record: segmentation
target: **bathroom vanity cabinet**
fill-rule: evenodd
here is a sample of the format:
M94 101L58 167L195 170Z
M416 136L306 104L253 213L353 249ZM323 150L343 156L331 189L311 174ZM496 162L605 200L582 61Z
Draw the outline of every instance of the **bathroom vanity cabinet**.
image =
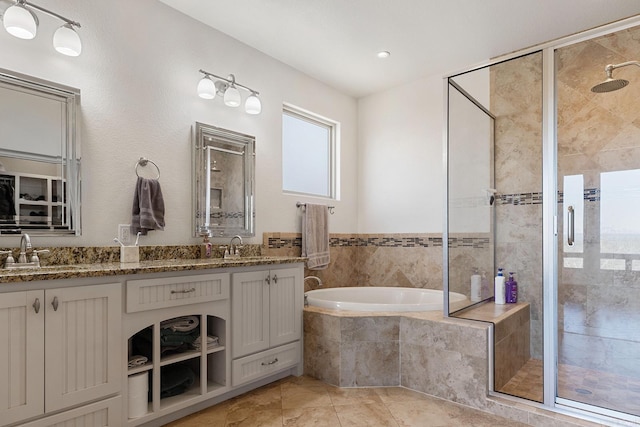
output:
M140 268L132 272L123 267L116 271L104 269L108 279L100 277L100 269L75 278L71 268L68 279L54 279L1 284L0 293L0 425L38 427L63 425L86 426L122 426L157 425L188 414L198 408L220 402L290 374L301 375L302 369L303 263L287 262L264 265L249 262L225 263L208 269L195 262L196 270L179 267L167 260L167 271ZM201 347L188 346L165 352L163 329L167 322L183 317L198 318L198 329L193 331L202 341ZM188 369L190 381L180 393L166 394L167 384L173 380L167 371ZM128 361L145 351L146 362L129 368ZM217 342L207 346L206 336L216 336ZM147 345L142 351L139 342L142 337Z
M236 273L233 274L232 301L233 346L232 383L236 387L266 375L271 372L300 364L301 348L299 344L302 334L302 317L303 305L302 268L287 268Z
M121 335L121 283L114 283L79 287L70 287L0 293L0 370L10 377L0 382L0 420L6 425L38 416L49 414L116 394L120 391L122 366L121 361L122 348ZM111 405L112 417L120 414L112 400L105 406L87 408L57 415L57 420L71 420L81 418L94 411L104 412ZM44 421L32 425L50 425Z

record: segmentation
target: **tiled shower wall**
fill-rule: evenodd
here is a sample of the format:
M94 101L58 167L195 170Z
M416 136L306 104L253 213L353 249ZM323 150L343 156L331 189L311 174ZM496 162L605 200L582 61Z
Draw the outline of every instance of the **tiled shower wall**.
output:
M535 53L492 66L490 74L491 95L490 110L495 115L495 184L498 191L495 209L496 255L496 268L504 268L505 272L515 272L518 283L519 301L530 303L531 323L531 355L534 359L542 357L542 187L542 53Z

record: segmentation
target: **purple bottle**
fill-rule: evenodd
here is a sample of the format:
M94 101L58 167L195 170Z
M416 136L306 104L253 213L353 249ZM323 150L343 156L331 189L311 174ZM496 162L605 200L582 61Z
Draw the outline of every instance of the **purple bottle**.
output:
M518 295L517 281L514 278L514 272L510 272L508 280L505 283L505 303L517 303Z

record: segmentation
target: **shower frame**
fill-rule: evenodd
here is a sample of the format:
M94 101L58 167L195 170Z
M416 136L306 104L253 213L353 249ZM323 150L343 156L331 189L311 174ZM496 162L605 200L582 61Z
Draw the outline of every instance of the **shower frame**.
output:
M492 348L489 348L489 386L490 394L494 394L506 399L598 422L613 422L622 420L627 422L640 423L640 417L589 405L563 398L558 397L557 386L558 326L558 226L557 167L558 163L556 91L555 82L555 50L597 37L640 25L640 15L639 15L505 55L467 69L445 75L443 79L445 116L443 149L444 183L448 183L448 87L450 78L463 73L476 70L536 52L542 52L543 57L542 74L542 187L543 277L542 295L543 307L543 404L493 391L492 383L493 379ZM448 296L449 286L449 257L447 243L449 238L448 227L449 204L447 187L444 197L443 258L443 272L445 301L443 308L445 316L450 317Z

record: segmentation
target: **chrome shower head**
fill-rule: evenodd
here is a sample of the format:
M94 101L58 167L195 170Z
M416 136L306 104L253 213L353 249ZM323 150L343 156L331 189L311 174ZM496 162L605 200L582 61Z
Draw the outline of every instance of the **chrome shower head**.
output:
M603 93L615 91L623 88L629 84L629 80L619 79L613 79L612 74L614 69L624 67L630 65L635 65L640 67L640 61L630 61L615 65L610 64L605 67L605 71L608 78L603 82L596 85L591 88L591 91L595 93Z

